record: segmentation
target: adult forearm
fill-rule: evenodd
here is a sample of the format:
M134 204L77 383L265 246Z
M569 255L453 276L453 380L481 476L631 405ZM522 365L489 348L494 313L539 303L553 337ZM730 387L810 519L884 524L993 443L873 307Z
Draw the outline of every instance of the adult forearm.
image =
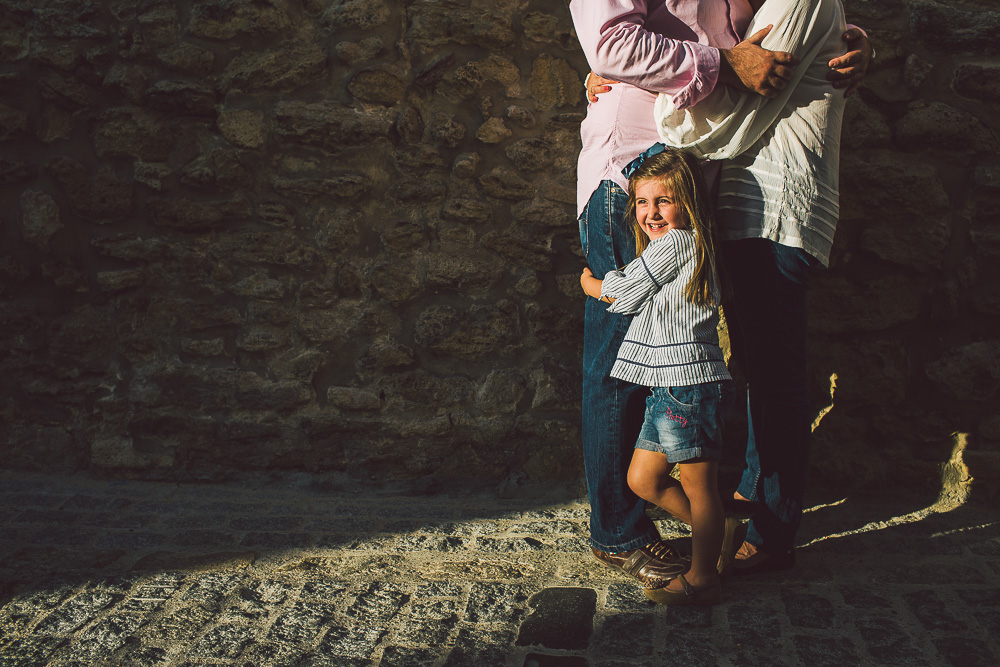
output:
M647 13L647 3L640 0L620 0L614 3L591 0L574 0L570 6L576 30L585 55L593 71L606 78L630 84L648 91L665 93L677 97L682 106L691 106L711 92L716 83L719 69L719 53L717 49L694 41L687 41L647 30L644 25Z

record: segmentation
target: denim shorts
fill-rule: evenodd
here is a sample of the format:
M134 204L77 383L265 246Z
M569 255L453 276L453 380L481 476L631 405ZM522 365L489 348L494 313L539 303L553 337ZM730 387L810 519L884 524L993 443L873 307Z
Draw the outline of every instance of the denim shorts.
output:
M722 458L722 442L721 433L725 416L731 407L734 397L734 387L731 379L686 386L652 388L652 394L646 398L645 420L635 448L666 454L668 462L677 463L699 458L717 460Z

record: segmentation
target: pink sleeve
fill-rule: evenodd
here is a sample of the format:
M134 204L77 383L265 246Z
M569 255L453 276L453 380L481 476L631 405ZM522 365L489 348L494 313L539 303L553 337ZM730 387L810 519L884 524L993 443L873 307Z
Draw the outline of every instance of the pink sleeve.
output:
M603 77L627 83L646 90L673 96L675 105L680 109L692 106L714 89L719 74L720 56L718 49L695 42L675 39L646 30L643 26L647 13L648 0L572 0L570 7L575 27L585 55L592 70Z

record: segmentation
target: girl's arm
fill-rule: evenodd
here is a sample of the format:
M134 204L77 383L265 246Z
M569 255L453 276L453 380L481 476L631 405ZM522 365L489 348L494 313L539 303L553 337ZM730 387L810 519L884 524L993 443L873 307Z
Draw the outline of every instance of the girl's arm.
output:
M602 289L603 281L595 278L592 273L589 267L584 267L580 280L583 291L589 296L609 303L613 303L614 299L610 297L602 297L601 293Z
M664 285L677 277L679 268L678 253L678 235L690 233L684 230L671 230L663 237L651 243L640 256L628 264L623 270L609 271L600 283L601 295L611 299L612 305L608 308L608 312L628 314L639 312L643 307Z

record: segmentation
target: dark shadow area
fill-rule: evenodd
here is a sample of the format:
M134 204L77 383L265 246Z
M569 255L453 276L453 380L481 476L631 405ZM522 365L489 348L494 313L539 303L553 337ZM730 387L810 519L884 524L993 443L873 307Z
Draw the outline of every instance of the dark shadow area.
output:
M1000 517L993 508L980 503L935 509L896 495L849 494L811 507L804 518L794 569L750 577L732 577L725 587L723 604L715 607L656 607L650 604L610 605L595 629L589 653L591 664L668 665L715 664L780 664L841 665L849 664L990 665L996 662L1000 613Z

